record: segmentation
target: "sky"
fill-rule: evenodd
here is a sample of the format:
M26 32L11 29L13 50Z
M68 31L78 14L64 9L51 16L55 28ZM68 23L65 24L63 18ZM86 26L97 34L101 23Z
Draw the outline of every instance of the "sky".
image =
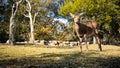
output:
M65 24L68 22L68 19L66 19L62 17L58 17L53 19L55 20L53 21L59 21Z
M8 1L6 0L2 0L3 3L6 3Z

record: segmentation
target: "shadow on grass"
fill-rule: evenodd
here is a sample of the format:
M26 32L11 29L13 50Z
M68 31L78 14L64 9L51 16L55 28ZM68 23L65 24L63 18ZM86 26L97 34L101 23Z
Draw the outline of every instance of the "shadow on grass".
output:
M120 68L120 57L101 57L103 56L96 57L92 56L91 58L91 54L92 55L98 54L95 52L81 53L77 52L76 53L68 54L63 54L65 53L61 54L49 53L45 53L37 55L26 57L13 59L5 60L0 60L0 67L7 68L5 67L14 68L18 68L16 67L25 68L79 68L77 67L82 68Z

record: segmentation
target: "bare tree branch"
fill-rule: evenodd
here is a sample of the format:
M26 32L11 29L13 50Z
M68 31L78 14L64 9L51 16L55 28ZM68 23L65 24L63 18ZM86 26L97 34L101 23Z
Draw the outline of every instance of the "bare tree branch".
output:
M33 23L34 25L36 17L38 14L38 12L34 14Z
M23 1L21 0L19 1L14 3L12 7L12 14L15 16L18 9L19 4Z
M23 14L24 16L29 18L29 15Z
M17 2L19 3L17 4L19 4L23 1L21 0Z
M14 10L15 12L14 7L15 9L15 4L13 4L12 9L12 17L14 14Z
M28 10L31 11L31 5L29 1L27 0L26 1L28 4L28 8L29 6Z

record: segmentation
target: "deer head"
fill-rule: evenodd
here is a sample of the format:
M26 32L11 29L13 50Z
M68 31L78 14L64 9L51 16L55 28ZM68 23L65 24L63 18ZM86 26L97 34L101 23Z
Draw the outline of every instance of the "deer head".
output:
M76 14L78 15L70 13L70 15L74 20L75 23L79 23L80 19L80 17L85 13Z

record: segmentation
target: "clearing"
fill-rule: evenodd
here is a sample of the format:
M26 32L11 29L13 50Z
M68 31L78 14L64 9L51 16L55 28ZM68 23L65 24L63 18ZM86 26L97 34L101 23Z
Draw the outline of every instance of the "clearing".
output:
M53 47L49 46L35 45L37 46L29 45L17 45L13 46L7 45L0 45L0 68L120 68L120 46L110 45L102 45L103 49L103 50L101 53L98 49L97 45L95 45L91 44L90 46L89 44L89 51L86 51L84 44L83 47L83 51L81 54L80 51L79 46L71 47Z

